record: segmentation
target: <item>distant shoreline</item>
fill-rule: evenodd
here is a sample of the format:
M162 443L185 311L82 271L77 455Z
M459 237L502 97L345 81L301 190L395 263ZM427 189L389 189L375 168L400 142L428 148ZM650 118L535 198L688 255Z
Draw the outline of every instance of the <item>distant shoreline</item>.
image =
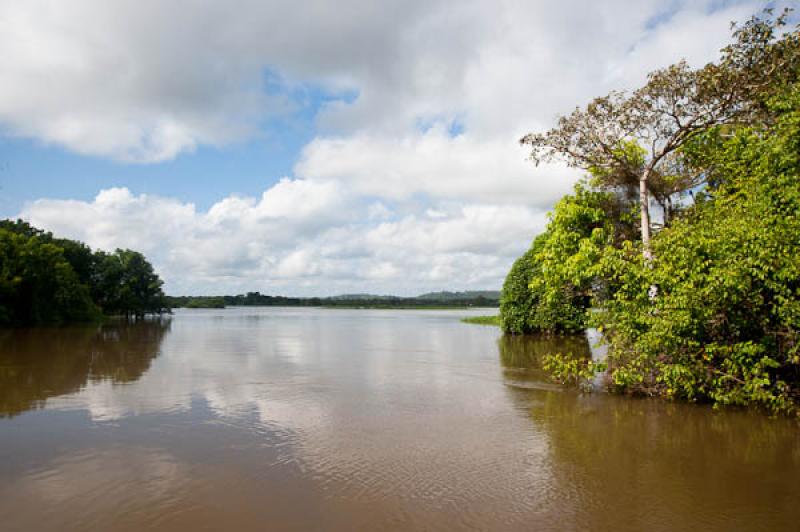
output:
M203 310L221 310L243 308L317 308L339 310L445 310L496 310L498 306L483 306L449 305L438 306L432 305L419 305L391 306L369 305L357 305L352 305L231 305L222 307L208 306L191 306L175 307L172 309Z
M467 291L465 292L433 292L414 297L384 296L368 294L351 294L329 297L315 297L307 298L265 295L255 292L240 295L210 296L166 296L168 308L223 308L231 306L261 306L346 308L403 309L440 309L499 308L500 291Z

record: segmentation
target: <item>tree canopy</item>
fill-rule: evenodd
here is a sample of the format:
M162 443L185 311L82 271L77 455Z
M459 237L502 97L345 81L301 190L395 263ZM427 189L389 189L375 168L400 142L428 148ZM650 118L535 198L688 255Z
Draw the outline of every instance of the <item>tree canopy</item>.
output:
M76 241L56 238L51 234L35 228L22 221L2 220L0 224L0 325L30 325L92 320L103 314L141 317L148 313L160 313L166 310L161 281L143 255L134 251L117 249L114 253L94 252L86 245Z
M649 204L652 197L665 208L665 219L669 219L672 197L701 185L705 176L703 169L693 168L682 161L681 148L698 133L721 124L749 123L763 117L761 112L776 82L793 83L797 78L799 40L795 31L782 35L781 30L786 24L788 11L773 19L769 10L764 17L755 16L734 31L734 42L722 50L722 60L694 70L684 61L650 73L644 86L630 93L616 91L595 99L585 109L577 108L569 115L560 118L556 127L546 132L526 134L520 142L531 147L531 158L535 163L561 158L571 166L590 171L595 178L594 184L603 188L638 189L641 236L644 256L650 257L651 219Z
M709 399L721 404L761 404L777 410L790 409L800 402L800 205L800 89L794 86L788 95L773 101L772 109L779 112L775 124L765 131L754 128L743 128L708 155L725 179L712 198L698 202L672 227L658 234L653 243L656 258L649 266L631 256L632 246L609 252L604 260L608 275L619 280L619 288L596 319L604 326L611 349L610 362L611 384L624 390L690 399ZM642 287L653 283L659 287L659 297L651 302Z
M549 216L547 230L535 239L529 251L515 262L507 277L503 288L500 311L504 330L515 335L534 332L559 333L580 331L586 324L587 312L595 292L603 291L605 286L597 271L604 247L622 239L633 237L625 200L612 193L592 190L579 183L573 193L562 198Z

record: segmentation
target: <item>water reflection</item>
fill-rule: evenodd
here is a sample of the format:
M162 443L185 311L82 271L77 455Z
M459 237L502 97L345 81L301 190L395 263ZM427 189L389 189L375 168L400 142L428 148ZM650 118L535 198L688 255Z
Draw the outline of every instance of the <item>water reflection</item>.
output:
M544 436L549 451L544 462L554 483L547 490L561 495L550 503L558 506L560 514L559 530L682 530L698 527L703 530L793 530L800 515L796 502L800 492L800 431L795 420L769 418L760 413L730 410L715 413L706 405L693 405L615 396L603 393L587 394L550 385L541 367L544 354L559 352L586 357L592 356L588 337L500 337L498 345L504 380L515 408Z
M529 418L547 435L550 446L550 461L561 492L572 493L574 511L564 513L564 527L570 529L689 530L794 530L800 515L797 502L800 491L796 482L800 475L800 432L794 420L769 418L759 413L740 411L713 412L706 406L613 396L607 394L551 393L533 392L528 399Z
M45 400L51 397L78 392L90 382L107 380L115 384L132 382L140 378L158 354L163 339L170 327L170 320L143 320L134 323L114 322L94 327L82 327L0 330L0 417L10 417L31 409L40 408Z
M540 368L543 354L557 352L589 357L589 341L584 337L501 337L498 329L462 324L460 312L249 308L176 312L171 324L138 331L122 328L50 331L40 338L1 338L5 415L40 405L42 410L0 421L0 522L5 530L225 530L672 530L698 523L704 529L781 529L800 520L800 507L788 501L800 499L800 428L791 422L729 412L714 415L709 409L580 393L551 385Z
M519 335L511 336L503 335L498 340L498 348L504 377L507 385L515 387L549 389L555 388L542 368L543 360L545 355L559 353L576 357L587 358L592 355L590 344L586 336Z

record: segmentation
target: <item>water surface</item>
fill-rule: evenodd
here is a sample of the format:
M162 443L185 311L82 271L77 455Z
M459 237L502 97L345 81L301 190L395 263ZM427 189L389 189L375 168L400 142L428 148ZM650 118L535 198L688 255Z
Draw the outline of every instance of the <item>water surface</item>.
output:
M549 383L538 365L544 352L589 353L586 339L501 338L496 328L459 323L465 311L416 311L241 308L237 309L178 311L171 320L96 327L0 331L0 522L4 531L59 530L620 530L796 530L800 517L800 433L797 422L734 411L715 413L706 407L638 400L563 390Z

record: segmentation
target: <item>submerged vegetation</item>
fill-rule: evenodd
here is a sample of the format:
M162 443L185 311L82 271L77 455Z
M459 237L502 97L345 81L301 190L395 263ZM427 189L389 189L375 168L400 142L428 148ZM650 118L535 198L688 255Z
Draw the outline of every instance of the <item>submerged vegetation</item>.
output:
M18 326L93 320L105 315L123 315L138 318L150 313L162 313L167 309L161 287L163 283L143 255L135 251L119 249L112 253L93 251L85 244L72 240L57 238L22 221L1 220L0 225L0 326Z
M787 11L775 18L769 12L736 28L732 44L723 49L720 61L693 71L683 62L651 74L645 86L631 94L613 93L562 119L553 131L525 136L535 161L558 158L587 171L589 177L554 207L546 231L535 239L529 251L516 261L506 279L501 304L501 324L506 333L570 333L591 325L600 328L609 347L607 361L599 366L551 355L545 364L564 381L586 379L599 369L605 369L610 390L727 405L760 405L774 412L797 412L800 407L800 96L800 34L796 28L787 31ZM660 218L651 215L651 201L659 207Z

